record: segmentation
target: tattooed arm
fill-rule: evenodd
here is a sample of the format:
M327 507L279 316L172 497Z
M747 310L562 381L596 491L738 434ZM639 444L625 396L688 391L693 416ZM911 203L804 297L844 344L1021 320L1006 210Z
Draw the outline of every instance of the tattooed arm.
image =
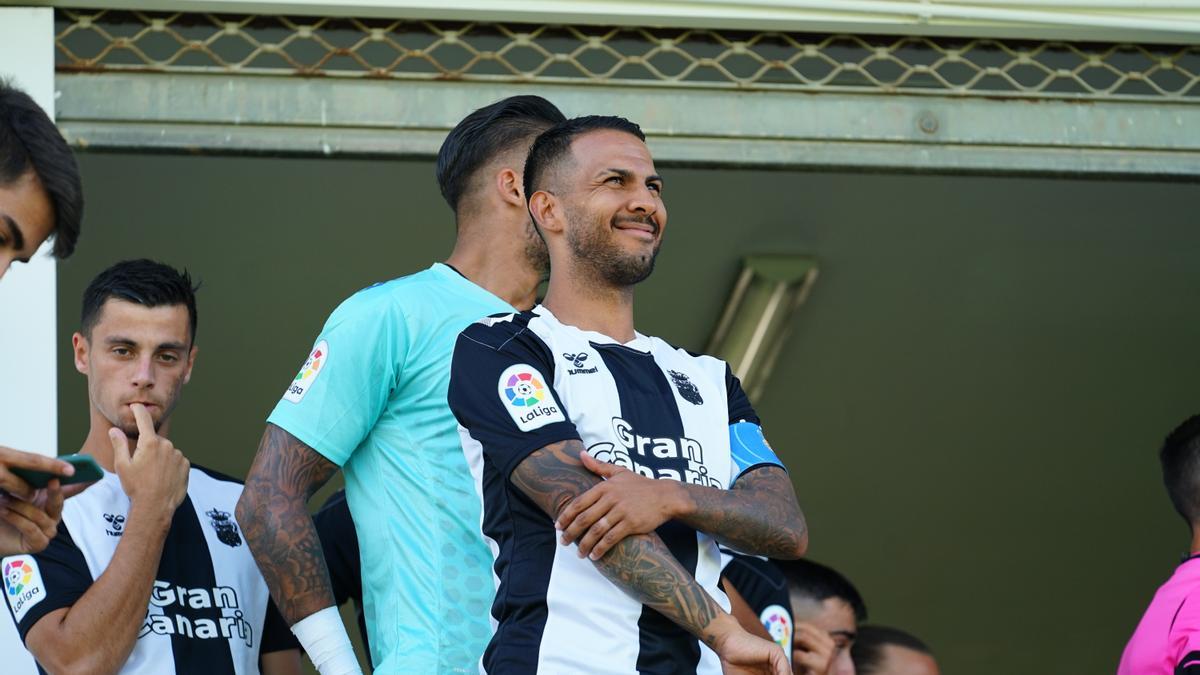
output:
M729 664L766 667L782 675L788 671L786 659L776 645L752 636L741 629L736 620L719 606L673 556L657 534L651 533L626 536L594 563L603 575L643 604L659 612L706 643ZM587 456L580 441L570 440L549 445L529 455L512 472L510 482L553 518L557 518L574 499L596 485L600 480L584 467L581 456Z
M585 468L605 480L565 508L557 521L565 543L577 540L580 555L589 555L594 559L601 557L616 543L633 534L651 532L668 520L676 519L695 529L712 535L724 545L746 553L782 559L794 559L803 555L808 543L807 527L789 478L781 467L763 466L742 475L731 489L725 490L676 482L649 479L618 466L605 463L586 455L582 459Z
M237 507L236 516L274 600L286 622L292 625L321 610L336 605L320 541L307 508L308 499L338 470L337 466L280 427L268 423Z

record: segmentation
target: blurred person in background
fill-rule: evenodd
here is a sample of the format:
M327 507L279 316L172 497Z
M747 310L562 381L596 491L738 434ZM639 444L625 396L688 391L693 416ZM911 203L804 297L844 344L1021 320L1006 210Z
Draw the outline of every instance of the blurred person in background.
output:
M1118 675L1200 675L1200 415L1195 415L1184 421L1167 436L1159 452L1163 482L1172 504L1188 526L1190 537L1188 552L1168 580L1159 587L1126 646L1118 666Z
M851 648L851 655L858 675L940 675L940 671L932 652L926 644L914 636L898 629L881 626L866 625L859 627L857 636Z
M819 657L826 653L827 640L832 642L832 661L825 671L831 675L855 675L855 667L850 652L857 635L858 625L867 619L867 608L859 592L846 577L829 567L806 559L773 561L787 580L795 629L793 640L793 667L796 674L821 673Z

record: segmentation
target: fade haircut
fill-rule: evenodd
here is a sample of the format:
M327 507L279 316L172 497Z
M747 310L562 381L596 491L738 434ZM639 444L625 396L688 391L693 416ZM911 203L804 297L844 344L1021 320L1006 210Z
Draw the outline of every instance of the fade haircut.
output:
M11 186L31 170L37 176L53 207L55 220L52 234L54 241L52 252L56 258L65 259L73 253L79 236L83 209L83 197L78 166L74 155L54 124L42 108L37 105L30 96L0 79L0 185Z
M871 675L881 672L884 662L883 648L890 645L909 649L932 656L930 648L915 636L895 628L880 626L860 626L851 648L851 655L857 675Z
M108 299L117 299L138 304L150 308L162 306L185 305L188 311L191 343L194 345L197 327L197 315L195 292L200 289L198 284L194 285L187 271L179 271L167 265L146 259L139 259L120 262L103 271L93 279L84 292L81 317L81 333L91 340L91 332L99 318L103 306Z
M820 603L829 598L839 598L851 607L858 622L866 621L867 615L867 608L859 592L846 577L829 567L806 559L778 560L773 561L783 572L788 582L789 588L792 592Z
M564 120L565 116L551 103L542 97L531 95L521 95L507 98L474 111L456 125L446 138L439 151L436 166L436 175L441 193L452 210L457 214L463 197L470 191L470 183L479 169L498 156L522 143L528 144L529 140L550 127Z
M644 142L646 137L638 125L622 117L593 115L573 118L562 122L543 132L534 142L525 163L523 180L526 200L528 201L534 192L544 187L550 176L557 172L567 160L571 159L571 145L578 136L592 131L603 130L614 130L629 133Z
M1183 422L1166 437L1160 452L1163 480L1174 509L1191 525L1200 521L1200 415L1194 415Z

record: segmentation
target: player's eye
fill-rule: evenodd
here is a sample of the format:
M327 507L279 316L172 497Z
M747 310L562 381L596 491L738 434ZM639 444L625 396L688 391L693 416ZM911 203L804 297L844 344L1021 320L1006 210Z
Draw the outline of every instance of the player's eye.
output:
M655 183L650 183L647 185L649 189L653 191L661 194L663 190L663 187L661 183Z
M168 353L161 353L159 356L160 360L162 360L166 362L173 363L179 360L178 356L172 353L166 352Z
M623 184L623 178L619 176L615 175L607 178L605 182L615 185L619 185Z
M126 347L114 347L111 352L115 355L124 357L131 354L131 350Z

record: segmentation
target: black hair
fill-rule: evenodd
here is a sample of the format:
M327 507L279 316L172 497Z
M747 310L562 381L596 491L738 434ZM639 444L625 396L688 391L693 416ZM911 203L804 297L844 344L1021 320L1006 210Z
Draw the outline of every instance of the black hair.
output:
M120 262L103 271L90 282L83 295L81 319L81 332L90 339L92 329L98 320L102 307L108 299L115 298L151 308L161 306L186 305L189 316L190 339L194 344L197 327L197 314L195 293L199 288L199 283L194 285L188 271L179 271L167 265L146 259L139 259Z
M570 157L570 147L575 138L585 133L598 130L614 130L626 132L644 142L646 137L638 125L622 117L589 115L570 119L559 123L543 132L533 143L525 163L523 180L526 200L544 186L546 180L559 166L563 160Z
M74 251L80 232L83 209L83 196L79 171L75 157L51 119L26 93L0 79L0 185L12 185L31 170L38 178L54 209L53 255L60 260L69 257Z
M1160 451L1160 459L1164 484L1174 508L1190 525L1200 521L1200 415L1194 415L1183 422L1167 436Z
M476 172L493 158L523 141L527 141L548 128L564 120L565 116L551 103L542 97L531 95L521 95L507 98L474 111L456 125L444 140L437 157L436 174L440 190L447 203L457 213L462 199L468 191L470 181Z
M923 642L914 636L898 629L884 626L860 626L851 647L851 657L854 663L856 672L860 675L871 675L879 671L883 665L883 647L890 645L897 646L932 655L930 648Z
M791 591L814 601L821 602L829 598L838 598L847 603L852 609L858 622L866 621L867 609L864 601L856 588L846 577L831 568L807 559L775 560L775 564L783 571Z

